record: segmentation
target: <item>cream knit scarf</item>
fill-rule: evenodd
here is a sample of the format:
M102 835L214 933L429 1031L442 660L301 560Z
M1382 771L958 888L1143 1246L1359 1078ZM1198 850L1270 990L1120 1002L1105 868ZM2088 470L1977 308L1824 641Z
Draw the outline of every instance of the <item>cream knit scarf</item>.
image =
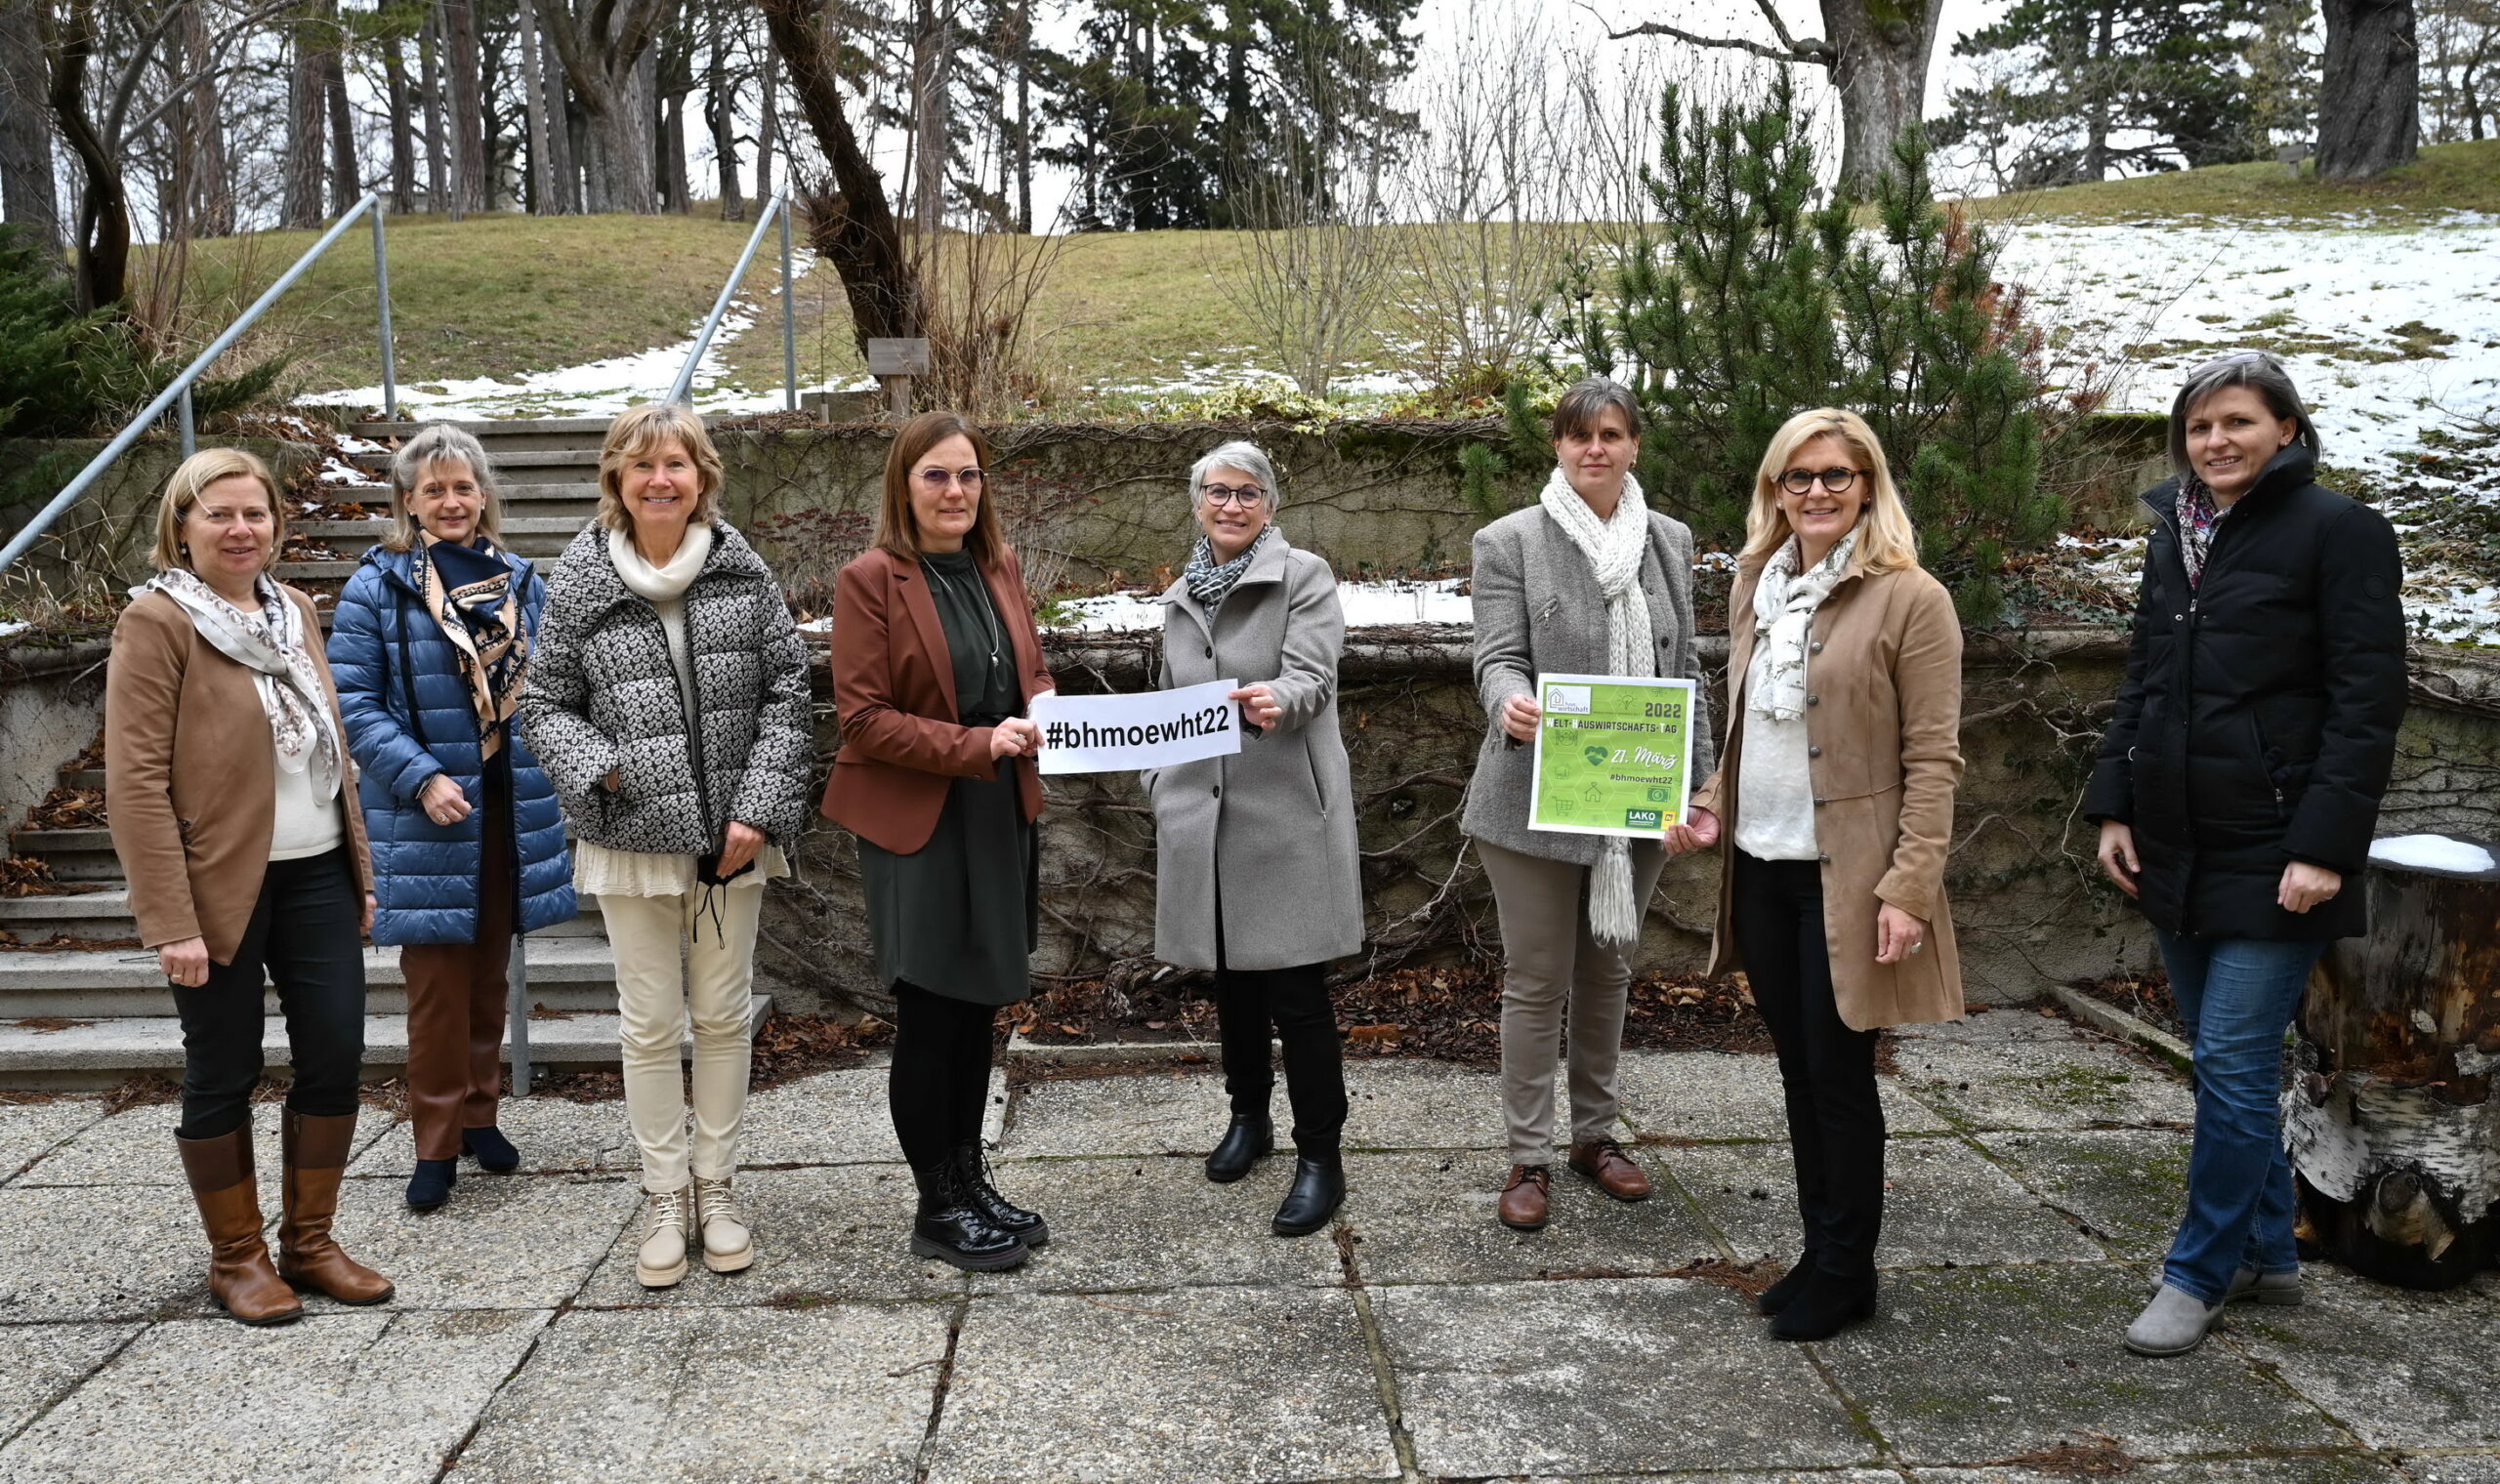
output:
M1587 559L1605 603L1607 649L1604 673L1629 678L1652 679L1656 673L1648 602L1638 579L1648 539L1647 512L1638 480L1627 471L1612 516L1602 521L1558 466L1539 498L1544 511ZM1591 879L1589 911L1592 933L1602 944L1627 949L1639 940L1643 904L1634 900L1628 841L1621 836L1604 837Z

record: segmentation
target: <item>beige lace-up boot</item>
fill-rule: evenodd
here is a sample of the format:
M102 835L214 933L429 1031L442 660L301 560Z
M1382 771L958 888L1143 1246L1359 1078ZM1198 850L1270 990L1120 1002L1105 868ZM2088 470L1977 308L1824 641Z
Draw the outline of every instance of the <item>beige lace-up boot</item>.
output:
M691 1188L683 1188L673 1192L647 1192L642 1238L637 1256L636 1277L646 1290L675 1287L684 1277L688 1267L688 1241Z
M743 1270L753 1263L755 1256L751 1227L737 1207L730 1178L714 1179L697 1176L693 1184L696 1206L696 1217L705 1264L714 1273L731 1273Z

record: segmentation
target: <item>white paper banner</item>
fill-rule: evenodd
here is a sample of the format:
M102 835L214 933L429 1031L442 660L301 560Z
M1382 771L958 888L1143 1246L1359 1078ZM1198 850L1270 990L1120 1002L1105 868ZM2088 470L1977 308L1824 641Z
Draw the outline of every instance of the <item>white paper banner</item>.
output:
M1041 729L1040 773L1053 774L1145 769L1240 752L1241 720L1238 704L1227 698L1239 682L1224 680L1181 688L1135 694L1070 696L1054 690L1034 699L1030 714Z

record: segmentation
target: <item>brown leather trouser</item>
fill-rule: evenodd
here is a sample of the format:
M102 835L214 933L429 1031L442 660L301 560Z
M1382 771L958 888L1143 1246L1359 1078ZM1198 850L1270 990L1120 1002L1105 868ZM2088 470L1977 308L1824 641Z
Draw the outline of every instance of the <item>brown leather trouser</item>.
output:
M508 965L513 942L515 905L513 811L509 786L490 763L486 798L480 815L481 871L479 877L478 933L474 943L404 944L400 960L409 1004L407 1084L417 1159L454 1159L460 1155L463 1130L494 1126L501 1088L501 1050L506 1020Z

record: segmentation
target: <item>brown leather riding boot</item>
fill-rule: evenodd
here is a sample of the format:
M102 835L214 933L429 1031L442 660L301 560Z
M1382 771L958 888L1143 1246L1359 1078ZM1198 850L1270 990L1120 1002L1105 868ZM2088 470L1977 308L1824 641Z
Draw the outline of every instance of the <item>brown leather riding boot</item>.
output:
M343 1175L352 1145L356 1115L310 1116L286 1109L283 1113L282 1138L285 1166L278 1271L288 1282L314 1289L341 1302L359 1305L380 1303L392 1298L396 1290L390 1280L352 1259L330 1236Z
M303 1313L301 1301L273 1268L262 1233L263 1221L254 1175L251 1127L249 1122L228 1135L202 1139L177 1138L185 1171L212 1246L208 1285L212 1298L235 1319L251 1325L271 1325L293 1320Z
M1542 1229L1547 1223L1549 1213L1550 1167L1543 1165L1514 1165L1510 1170L1498 1201L1497 1216L1502 1223L1515 1229L1529 1231Z
M1567 1162L1574 1171L1592 1179L1610 1197L1618 1201L1635 1202L1646 1199L1651 1193L1651 1184L1645 1171L1626 1154L1618 1142L1611 1138L1601 1138L1573 1146Z

